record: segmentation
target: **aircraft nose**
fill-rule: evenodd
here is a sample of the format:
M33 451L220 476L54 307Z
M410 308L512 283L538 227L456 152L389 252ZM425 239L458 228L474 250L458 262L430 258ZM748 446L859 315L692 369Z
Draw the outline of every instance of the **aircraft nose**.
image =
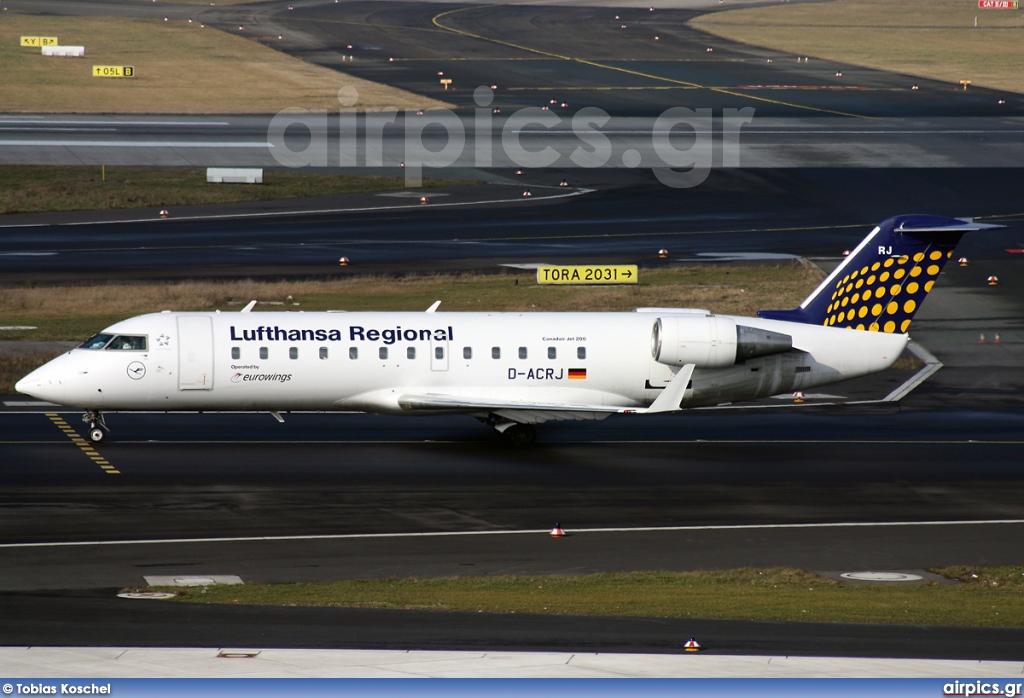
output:
M62 355L38 368L17 382L15 386L16 391L45 401L57 403L63 402L66 391L64 369L67 359L66 355Z

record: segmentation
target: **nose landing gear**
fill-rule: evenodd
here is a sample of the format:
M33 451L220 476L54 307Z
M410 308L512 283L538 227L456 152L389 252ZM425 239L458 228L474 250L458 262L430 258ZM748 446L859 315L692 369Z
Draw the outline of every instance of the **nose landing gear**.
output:
M89 425L88 438L94 443L99 443L104 439L109 430L104 421L101 412L94 410L90 410L83 415L82 420Z

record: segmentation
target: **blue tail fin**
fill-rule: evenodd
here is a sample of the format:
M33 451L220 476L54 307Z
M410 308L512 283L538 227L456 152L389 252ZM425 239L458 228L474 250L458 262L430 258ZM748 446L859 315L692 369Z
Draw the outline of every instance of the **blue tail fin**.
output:
M964 232L998 228L1003 226L976 223L969 219L957 219L926 215L901 215L886 220L873 230L796 310L761 310L758 317L889 333L906 333L913 317L958 243Z

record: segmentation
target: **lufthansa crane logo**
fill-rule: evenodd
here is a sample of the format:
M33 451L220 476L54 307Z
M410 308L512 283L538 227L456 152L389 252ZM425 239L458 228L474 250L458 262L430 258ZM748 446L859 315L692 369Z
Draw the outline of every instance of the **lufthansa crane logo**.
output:
M138 361L132 361L127 367L127 373L128 377L134 380L138 380L144 377L146 372L146 368L144 364Z

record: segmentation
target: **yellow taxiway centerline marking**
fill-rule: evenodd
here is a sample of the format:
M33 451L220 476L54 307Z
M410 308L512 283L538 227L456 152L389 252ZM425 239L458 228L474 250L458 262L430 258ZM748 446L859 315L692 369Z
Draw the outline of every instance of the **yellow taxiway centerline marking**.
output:
M513 92L518 91L565 92L576 91L613 91L676 90L692 90L705 89L720 90L728 88L678 85L660 85L656 86L569 86L543 87L504 87L503 91ZM737 89L766 89L782 91L789 90L798 90L814 92L834 90L829 86L802 86L767 85L763 86ZM858 87L857 91L867 92L886 91L902 91L901 88L890 88Z
M70 427L64 419L55 413L46 413L46 415L54 425L58 427L69 439L75 445L88 457L101 467L107 474L121 474L110 463L97 452L93 446Z
M443 17L468 10L479 9L485 6L469 6L442 12L432 18L432 23L439 28L458 34L558 59L575 62L603 69L621 72L657 81L668 82L693 88L706 89L715 92L793 108L848 117L868 119L874 118L863 115L803 105L746 94L730 89L704 86L697 83L660 76L580 58L571 57L544 51L480 35L446 26L438 21Z
M523 61L544 61L553 59L546 57L473 57L466 57L394 57L394 62L457 62L462 61L485 62ZM739 63L750 62L745 59L730 59L710 61L703 59L698 60L690 59L643 59L615 58L614 61L629 62L660 63L711 63L732 62ZM560 57L553 60L565 60Z

